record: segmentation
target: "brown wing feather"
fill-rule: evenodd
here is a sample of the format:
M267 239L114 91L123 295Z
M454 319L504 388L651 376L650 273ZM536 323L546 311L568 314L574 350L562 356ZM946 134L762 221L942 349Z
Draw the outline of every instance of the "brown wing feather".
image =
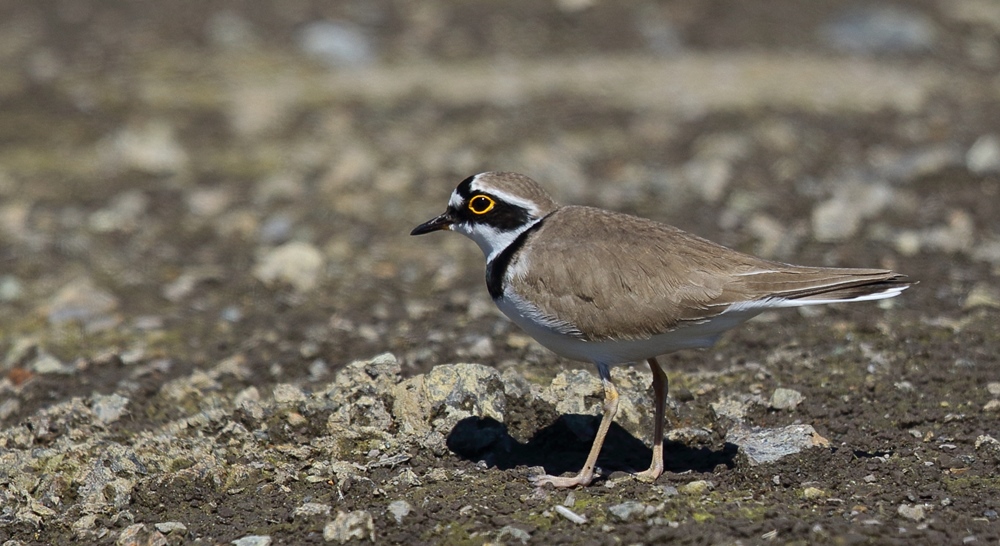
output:
M526 259L531 267L517 268L521 274L513 280L517 290L549 317L576 327L587 340L641 339L721 314L729 305L772 297L807 298L823 294L825 299L849 298L886 289L864 288L880 282L894 282L899 276L884 270L799 267L768 261L729 249L667 225L640 218L587 207L568 206L559 209L547 217L544 226L516 259ZM752 271L774 271L745 276Z

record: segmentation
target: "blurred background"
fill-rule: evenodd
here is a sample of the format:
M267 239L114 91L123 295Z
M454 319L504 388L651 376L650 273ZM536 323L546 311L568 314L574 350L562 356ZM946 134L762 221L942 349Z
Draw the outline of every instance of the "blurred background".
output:
M132 2L7 0L0 9L0 348L8 389L35 378L31 391L0 404L0 419L11 421L42 404L96 389L139 389L230 357L245 359L255 381L323 380L349 360L389 350L401 357L407 374L439 363L472 360L544 375L565 364L534 345L496 312L483 286L483 259L472 243L450 233L411 240L410 228L443 210L452 187L471 173L509 169L533 176L561 202L595 205L647 216L763 257L819 265L892 267L924 283L900 304L924 321L956 321L965 306L1000 306L996 285L1000 256L997 192L1000 187L1000 3L990 0L875 2L755 1L432 1ZM795 314L783 315L767 334L750 327L740 340L795 333ZM852 309L846 317L865 322L869 311Z

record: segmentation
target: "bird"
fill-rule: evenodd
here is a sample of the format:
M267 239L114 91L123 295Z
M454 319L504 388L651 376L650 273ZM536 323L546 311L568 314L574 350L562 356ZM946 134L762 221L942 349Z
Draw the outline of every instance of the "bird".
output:
M541 345L567 359L594 364L605 392L601 421L583 468L574 476L532 476L533 484L566 488L589 485L594 479L597 459L618 408L619 394L609 372L612 366L645 360L651 369L654 398L653 454L649 469L635 474L638 479L653 482L664 472L663 441L668 379L656 358L678 350L711 347L723 333L767 310L835 303L869 301L895 297L913 284L906 276L884 269L809 267L770 261L725 247L672 226L641 217L585 206L559 205L531 177L511 172L485 172L465 178L452 192L445 212L413 228L411 236L443 230L457 231L476 242L486 258L486 287L499 310Z

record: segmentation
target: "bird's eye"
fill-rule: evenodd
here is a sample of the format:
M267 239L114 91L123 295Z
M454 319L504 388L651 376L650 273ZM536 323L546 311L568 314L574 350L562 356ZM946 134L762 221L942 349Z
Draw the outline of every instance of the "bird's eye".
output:
M468 206L469 210L478 215L484 214L490 211L495 205L495 201L491 198L485 195L476 195L470 199Z

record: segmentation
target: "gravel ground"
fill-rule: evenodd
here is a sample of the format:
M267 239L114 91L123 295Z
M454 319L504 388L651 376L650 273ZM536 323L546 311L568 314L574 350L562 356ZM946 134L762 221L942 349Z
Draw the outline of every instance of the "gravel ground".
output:
M1000 333L1000 4L990 0L879 2L742 1L600 2L595 0L420 2L0 2L0 465L0 544L291 544L363 542L477 544L803 543L1000 544ZM807 264L892 268L921 282L895 300L766 315L729 334L711 351L681 352L662 359L671 380L666 474L650 485L627 475L649 464L651 431L649 374L641 366L614 369L624 402L599 462L603 476L590 487L566 491L532 488L529 475L579 470L595 430L602 392L592 371L551 355L506 321L488 300L479 249L460 236L407 237L410 228L442 210L453 187L471 173L499 169L529 173L562 202L594 205L655 218L762 257Z

